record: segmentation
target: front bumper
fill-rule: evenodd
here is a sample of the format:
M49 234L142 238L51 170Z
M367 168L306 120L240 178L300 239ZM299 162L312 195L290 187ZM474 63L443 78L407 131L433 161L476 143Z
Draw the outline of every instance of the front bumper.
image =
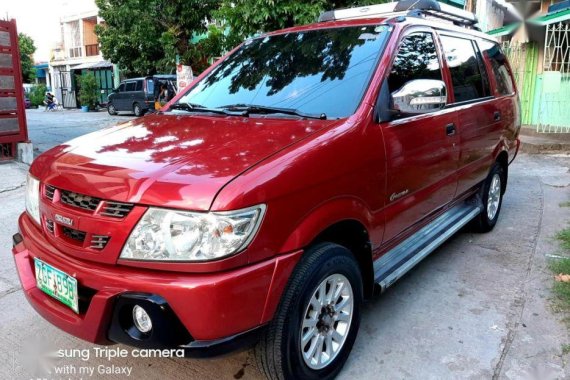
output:
M186 348L190 351L201 350L222 353L217 347L221 344L233 348L232 340L243 340L272 318L286 281L300 257L302 250L228 272L209 274L196 274L164 272L82 261L62 254L47 241L31 219L24 212L19 221L20 234L15 235L13 253L21 283L26 297L36 311L52 324L77 337L98 344L108 344L119 341L130 345L146 347L171 347ZM156 341L146 345L135 339L123 339L126 328L117 326L113 316L120 304L131 294L145 294L163 300L187 336L180 333L176 336L186 338L173 341L166 339L167 333L159 334ZM38 258L76 278L79 285L80 313L77 314L36 287L33 258Z

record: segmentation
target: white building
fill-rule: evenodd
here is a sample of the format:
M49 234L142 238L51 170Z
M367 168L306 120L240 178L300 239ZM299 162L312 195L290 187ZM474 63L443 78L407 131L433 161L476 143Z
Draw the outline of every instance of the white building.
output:
M93 72L98 80L101 91L100 102L105 104L107 96L114 88L113 65L104 59L100 51L98 39L95 33L95 26L103 21L98 15L98 10L93 1L71 2L64 8L63 14L60 19L61 31L61 41L53 51L49 64L50 75L52 80L52 89L58 99L63 102L64 107L78 107L77 95L79 91L77 77L88 71Z

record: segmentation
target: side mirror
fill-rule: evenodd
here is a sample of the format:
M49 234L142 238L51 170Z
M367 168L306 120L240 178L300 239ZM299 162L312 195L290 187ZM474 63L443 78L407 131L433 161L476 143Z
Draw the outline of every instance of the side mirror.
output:
M396 111L403 116L409 116L430 113L444 108L447 103L447 93L445 83L439 80L421 79L409 81L398 90L391 94L392 102L392 109Z

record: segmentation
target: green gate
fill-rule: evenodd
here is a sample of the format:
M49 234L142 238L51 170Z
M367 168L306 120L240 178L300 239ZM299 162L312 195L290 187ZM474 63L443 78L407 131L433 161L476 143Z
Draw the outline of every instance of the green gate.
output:
M535 98L537 79L538 53L538 47L536 43L532 42L522 44L509 41L503 43L503 49L508 57L519 92L521 101L522 113L522 125L528 125L533 124L533 106Z

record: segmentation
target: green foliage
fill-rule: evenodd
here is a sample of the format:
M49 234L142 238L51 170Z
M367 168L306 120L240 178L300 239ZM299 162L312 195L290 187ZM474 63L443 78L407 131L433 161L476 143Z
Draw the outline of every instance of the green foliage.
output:
M570 228L567 228L557 233L556 237L559 241L564 249L569 250L570 250ZM570 270L568 273L570 274Z
M390 2L390 0L339 0L335 1L325 0L223 0L220 8L216 15L216 19L226 20L234 35L243 38L264 32L315 22L322 11L352 6L367 5Z
M45 85L41 84L36 86L34 86L29 95L30 103L31 101L32 106L39 106L43 105L43 102L45 98L45 93L47 92L47 88Z
M36 73L34 68L34 64L33 55L35 53L36 49L33 39L27 35L23 33L19 33L18 37L18 41L20 53L21 64L23 79L23 83L31 83L36 77Z
M219 1L185 0L96 0L100 15L106 22L96 27L96 32L99 38L102 52L105 58L119 65L127 75L146 75L173 72L175 68L176 56L180 56L180 63L194 65L199 58L190 42L194 33L199 34L206 32L206 21L219 5Z
M93 73L86 73L81 76L78 81L79 87L79 101L82 106L89 106L90 109L94 109L98 102L99 96L98 97L99 88L95 77Z

